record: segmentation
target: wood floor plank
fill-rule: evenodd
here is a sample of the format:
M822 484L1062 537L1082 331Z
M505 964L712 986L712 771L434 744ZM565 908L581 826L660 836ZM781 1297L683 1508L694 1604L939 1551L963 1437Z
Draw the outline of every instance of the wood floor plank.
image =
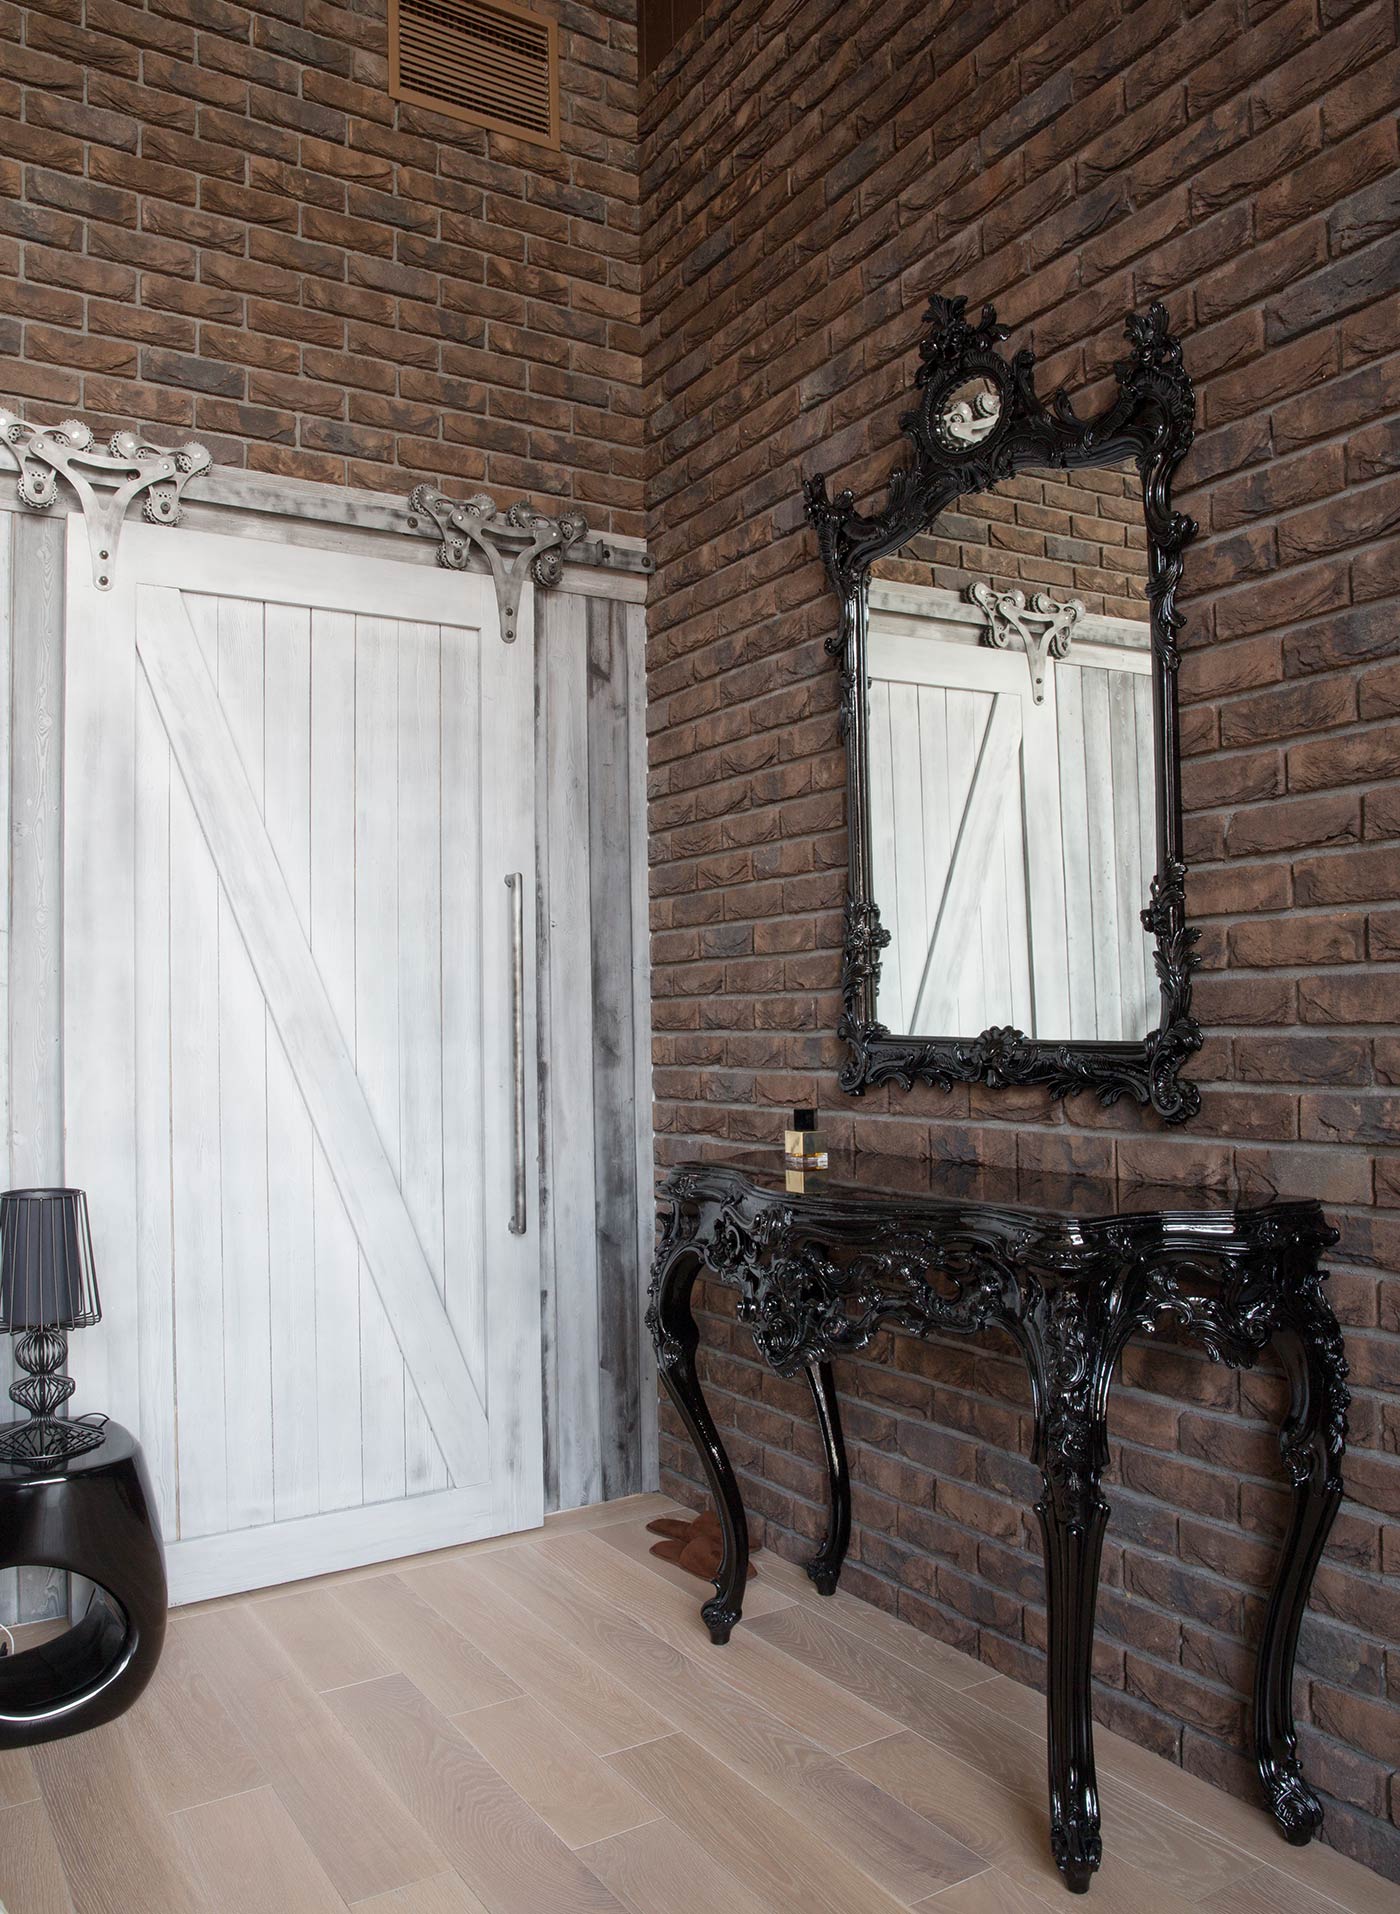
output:
M616 1523L589 1531L627 1557L698 1602L708 1599L712 1587L673 1563L651 1555L651 1547L659 1539L647 1530L645 1523ZM754 1618L787 1605L794 1597L770 1578L769 1568L772 1558L761 1550L754 1563L757 1572L746 1588L743 1601L745 1618ZM688 1510L684 1515L688 1520L694 1513Z
M765 1906L719 1860L668 1819L656 1819L646 1825L598 1843L582 1851L581 1855L632 1914L766 1914ZM710 1838L722 1849L722 1830L712 1830Z
M916 1914L1057 1914L1050 1901L1037 1894L998 1868L987 1869L919 1904Z
M181 1811L170 1818L211 1903L222 1914L344 1914L344 1904L273 1788L265 1787Z
M257 1604L251 1611L259 1625L268 1630L311 1687L318 1692L364 1679L376 1679L396 1671L396 1666L355 1619L336 1591L320 1589L289 1594Z
M0 1810L0 1906L9 1914L74 1914L57 1845L42 1801L36 1798Z
M985 1664L839 1588L830 1596L821 1596L802 1568L775 1556L768 1558L768 1577L778 1588L879 1647L959 1691L997 1678Z
M582 1583L606 1597L607 1601L686 1652L698 1651L720 1677L757 1700L796 1731L836 1753L889 1732L893 1717L770 1648L758 1632L798 1609L792 1602L753 1624L742 1623L722 1648L711 1643L691 1593L674 1589L612 1550L596 1536L580 1535L546 1542L511 1566L523 1573L549 1579L556 1563L572 1571Z
M229 1609L200 1617L187 1624L200 1667L233 1718L307 1842L343 1898L352 1901L446 1871L443 1855L381 1780L323 1698L317 1695L248 1610Z
M356 1914L489 1914L483 1903L471 1891L456 1872L452 1872L352 1904Z
M800 1907L807 1914L897 1914L903 1905L808 1829L685 1736L677 1734L609 1757L609 1763L700 1845L721 1829L727 1866L773 1914L788 1914Z
M267 1779L253 1752L200 1669L180 1620L169 1625L161 1660L151 1682L125 1718L138 1759L157 1802L167 1811L174 1811L261 1786Z
M404 1673L425 1696L446 1714L482 1707L520 1695L520 1686L491 1661L486 1654L395 1574L360 1581L337 1592L335 1598L391 1657L396 1671Z
M764 1582L781 1597L716 1650L697 1619L702 1587L650 1559L643 1519L673 1505L662 1496L551 1517L543 1529L180 1611L155 1680L129 1715L101 1730L0 1758L0 1904L10 1914L332 1914L352 1902L362 1914L804 1914L1042 1914L1065 1903L1047 1840L1042 1699L845 1593L823 1601L794 1565L772 1558ZM1103 1729L1097 1732L1106 1855L1092 1892L1098 1914L1400 1914L1400 1889L1322 1845L1287 1849L1266 1814ZM599 1778L646 1823L620 1828L594 1792ZM450 1718L416 1687L412 1672L443 1695L469 1698Z
M119 1720L74 1736L35 1747L30 1754L76 1914L185 1914L217 1914L197 1884L182 1848L142 1774L127 1724Z
M523 1695L455 1717L454 1726L571 1848L580 1848L656 1819L653 1804L634 1791L542 1707Z
M997 1866L1021 1886L1059 1906L1066 1891L1050 1852L1043 1792L1038 1795L958 1759L914 1733L908 1731L847 1755L847 1763L919 1812L933 1815L987 1863ZM1098 1914L1184 1914L1199 1903L1160 1885L1108 1844L1102 1870L1095 1877L1092 1890Z
M977 1869L978 1858L924 1815L913 1812L783 1722L766 1705L773 1685L766 1667L763 1698L721 1677L728 1651L692 1645L684 1649L628 1614L608 1595L547 1565L533 1577L522 1563L494 1565L490 1573L544 1621L575 1636L620 1681L633 1683L666 1714L670 1722L802 1823L814 1837L839 1844L863 1870L901 1901L913 1902Z
M1250 1872L1241 1879L1201 1904L1208 1914L1337 1914L1340 1903L1316 1892L1266 1865ZM1395 1907L1400 1909L1400 1889L1392 1889Z
M405 1676L395 1676L334 1691L327 1700L402 1800L471 1889L496 1914L616 1914L619 1905L609 1891Z
M754 1630L795 1658L888 1712L941 1747L1043 1802L1045 1797L1044 1732L1025 1731L979 1701L980 1687L960 1694L917 1672L801 1605L754 1623ZM1140 1867L1149 1877L1194 1901L1225 1885L1239 1873L1239 1850L1118 1783L1100 1782L1100 1800L1106 1834L1118 1855Z
M39 1791L27 1750L0 1750L0 1808L17 1806L39 1799Z
M658 1516L681 1514L689 1517L695 1512L683 1509L664 1493L648 1491L610 1501L545 1515L542 1531L535 1531L536 1539L580 1529L601 1530L618 1523L644 1524Z
M1280 1836L1262 1801L1241 1800L1112 1731L1096 1725L1094 1750L1103 1787L1116 1780L1168 1808L1171 1812L1231 1844L1273 1872L1279 1872ZM1317 1841L1288 1853L1286 1875L1298 1885L1359 1914L1400 1914L1400 1889L1323 1843ZM978 1689L977 1700L1025 1727L1037 1729L1044 1724L1044 1698L1033 1689L999 1676Z
M412 1571L404 1580L485 1653L527 1693L543 1704L596 1754L607 1754L669 1732L667 1720L583 1651L537 1620L468 1564L449 1563Z

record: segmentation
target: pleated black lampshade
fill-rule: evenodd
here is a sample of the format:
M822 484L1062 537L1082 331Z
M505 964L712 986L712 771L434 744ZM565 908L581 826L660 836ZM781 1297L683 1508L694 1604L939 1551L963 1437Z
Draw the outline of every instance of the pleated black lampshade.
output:
M93 1325L101 1316L85 1193L75 1189L11 1190L0 1196L0 1333L18 1334L40 1328L67 1330Z

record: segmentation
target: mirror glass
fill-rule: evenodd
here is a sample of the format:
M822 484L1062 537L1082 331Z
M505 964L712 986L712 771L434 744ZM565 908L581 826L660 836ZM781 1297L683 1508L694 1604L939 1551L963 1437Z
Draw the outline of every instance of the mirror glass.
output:
M919 1036L973 1033L1008 1024L1039 1040L1139 1041L1160 1022L1160 992L1140 914L1159 861L1146 536L1141 478L1130 459L1119 467L1027 470L953 504L929 528L871 567L868 596L870 884L891 939L884 953L875 1012L890 1032ZM984 380L968 379L941 408L938 432L966 447L995 425L997 394Z
M1000 416L1001 406L1000 396L992 382L984 376L973 376L964 381L947 395L937 414L935 423L940 437L950 450L958 451L979 443L988 436Z

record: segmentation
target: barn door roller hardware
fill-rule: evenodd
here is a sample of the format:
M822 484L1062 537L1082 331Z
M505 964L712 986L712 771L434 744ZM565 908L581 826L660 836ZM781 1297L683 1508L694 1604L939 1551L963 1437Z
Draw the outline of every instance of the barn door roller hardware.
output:
M180 520L180 494L189 480L210 469L210 451L193 441L173 451L152 446L131 429L115 432L105 449L95 446L92 430L79 420L66 420L53 428L30 425L0 409L0 442L19 471L18 494L23 506L44 511L54 504L60 477L73 489L87 525L95 586L100 590L112 589L119 536L128 505L141 496L143 517L151 524L173 525Z
M438 563L452 570L471 570L473 552L484 558L495 583L504 642L515 641L521 592L527 573L539 587L555 587L561 580L564 562L646 572L654 568L651 558L588 536L587 521L577 512L550 518L519 500L501 514L490 496L483 493L461 502L454 501L427 484L415 487L408 499L409 525L412 530L436 528L440 540Z
M1044 702L1047 661L1068 656L1074 626L1084 614L1084 606L1079 600L1059 601L1042 592L1034 594L1028 605L1024 592L1017 589L1000 593L983 582L974 582L968 589L968 598L985 612L987 620L982 642L997 649L1011 649L1015 640L1023 647L1031 674L1033 699L1036 704Z

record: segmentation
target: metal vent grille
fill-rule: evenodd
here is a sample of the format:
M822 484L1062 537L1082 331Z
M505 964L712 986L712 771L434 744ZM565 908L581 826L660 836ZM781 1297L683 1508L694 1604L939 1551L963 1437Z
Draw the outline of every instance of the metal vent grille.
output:
M534 143L559 146L556 24L506 0L390 0L390 91L393 96Z

